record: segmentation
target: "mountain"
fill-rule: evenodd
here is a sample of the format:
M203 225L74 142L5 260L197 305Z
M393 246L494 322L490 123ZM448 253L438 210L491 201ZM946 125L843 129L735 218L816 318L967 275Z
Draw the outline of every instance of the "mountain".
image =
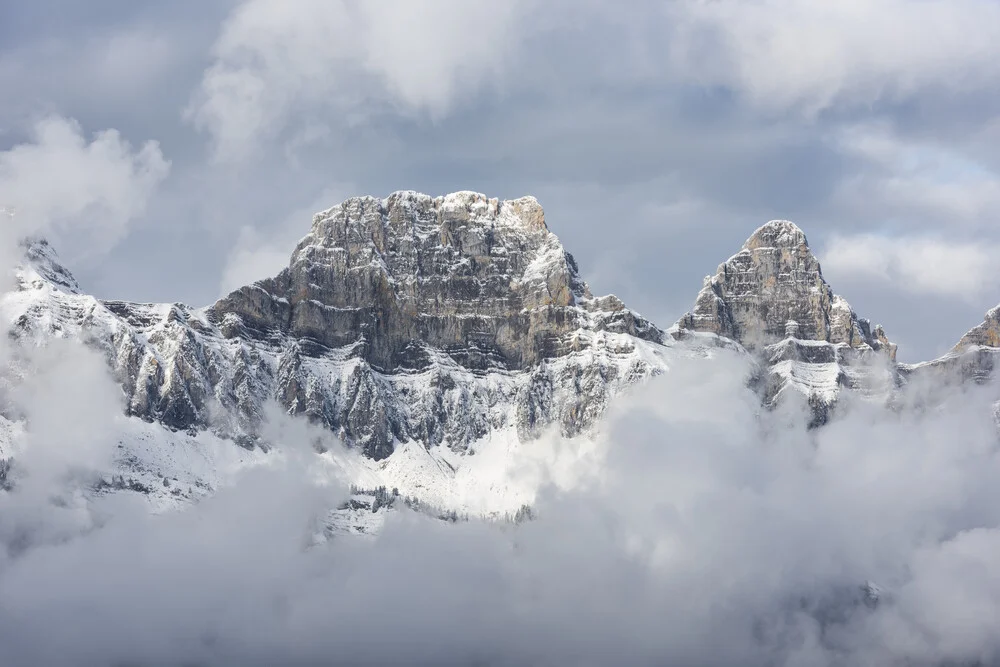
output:
M858 316L844 298L835 294L827 282L802 230L791 221L773 220L758 228L745 242L740 251L718 266L715 275L706 277L692 310L680 319L672 330L674 336L682 340L688 332L706 332L730 339L752 352L762 362L764 402L773 406L783 392L792 389L807 397L813 410L815 424L825 423L843 387L885 400L898 381L895 365L896 345L889 341L882 327Z
M1000 304L986 313L983 322L966 333L946 355L928 362L900 366L901 373L909 380L926 380L933 385L952 385L957 383L972 382L983 384L992 378L994 370L1000 363Z
M400 447L407 451L367 481L400 483L400 474L390 472L405 456L417 456L418 466L455 471L457 457L476 454L472 444L493 438L509 442L529 441L552 428L565 438L585 433L597 422L612 398L640 380L664 370L671 340L614 296L594 297L579 275L577 265L545 223L543 209L533 197L504 202L466 191L435 198L411 192L397 192L386 198L356 197L314 216L311 232L295 248L289 266L275 277L238 289L208 308L102 300L84 294L45 240L27 241L16 289L0 297L0 313L12 339L30 347L58 337L80 339L103 354L123 390L126 415L168 427L171 441L204 437L232 439L250 452L269 448L261 429L269 401L335 435L368 460L384 461ZM129 468L139 477L157 480L174 474L156 465ZM134 460L149 460L148 450Z
M341 439L349 449L325 452L319 460L331 473L360 488L391 487L436 507L509 514L531 499L537 480L513 480L508 472L539 436L588 437L614 398L684 357L700 358L727 347L752 360L757 370L750 379L766 408L799 396L811 406L813 427L829 421L845 391L891 408L901 387L924 378L934 387L990 378L1000 347L1000 308L992 310L946 357L922 364L896 364L896 348L879 325L859 316L828 284L802 230L789 221L771 221L757 229L704 283L691 311L664 332L613 296L595 297L581 277L575 261L547 226L543 210L533 197L502 201L467 191L436 197L406 191L383 198L355 197L317 214L280 274L238 289L206 308L103 300L85 294L45 240L26 240L14 290L0 295L0 318L16 350L30 350L59 338L81 340L102 355L122 389L124 412L118 459L98 488L138 490L161 502L181 502L210 492L234 470L263 460L271 446L267 425L276 412L305 418L320 451L324 433ZM18 383L30 372L31 354L23 354L0 373L0 484L6 483L25 429L16 399Z

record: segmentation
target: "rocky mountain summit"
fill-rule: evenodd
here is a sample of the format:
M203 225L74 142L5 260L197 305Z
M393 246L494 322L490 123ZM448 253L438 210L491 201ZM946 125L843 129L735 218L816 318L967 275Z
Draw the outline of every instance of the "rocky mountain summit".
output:
M673 334L680 339L689 331L708 332L737 342L760 358L764 370L763 387L766 404L773 405L785 389L792 388L805 395L813 408L815 424L825 421L842 388L850 388L871 395L885 395L897 382L895 367L896 345L889 341L882 327L858 316L844 298L835 294L827 282L802 230L791 221L773 220L758 228L746 241L740 250L719 266L715 274L706 278L692 310L676 323Z
M26 263L18 273L19 290L4 296L0 308L14 338L79 336L104 353L124 391L127 413L178 430L207 429L251 447L256 442L265 404L273 399L292 415L304 415L376 460L388 457L399 443L412 441L461 451L490 433L509 429L529 439L551 426L570 436L590 428L612 397L640 379L660 371L661 331L613 297L594 297L579 276L576 263L546 226L542 207L532 197L503 202L465 191L437 198L400 191L384 199L358 196L315 216L311 231L294 250L289 267L275 277L241 288L204 310L177 304L136 304L84 296L48 244L37 240L26 245Z
M531 197L502 202L470 191L435 197L399 191L385 198L355 197L314 216L311 228L279 275L239 288L208 308L102 300L85 294L45 240L26 241L14 291L0 294L0 319L16 349L30 349L59 337L81 340L102 354L122 388L125 415L136 417L120 473L106 483L184 496L180 488L209 488L220 464L254 459L269 447L262 430L270 403L341 439L363 458L350 481L373 489L386 484L445 506L457 496L503 486L504 458L482 443L497 442L508 452L548 431L572 437L592 430L613 399L637 383L666 370L679 356L701 357L723 346L755 360L758 371L750 381L768 408L789 397L806 399L816 427L826 422L845 392L890 406L902 385L925 379L933 386L990 379L1000 350L1000 308L992 310L947 356L924 364L896 364L896 348L881 327L860 316L828 284L802 230L789 221L771 221L757 229L705 282L691 311L665 332L629 309L615 296L595 297L580 276L576 263L547 226L541 205ZM15 439L20 417L10 400L25 369L14 360L14 372L0 371L0 467L5 466L4 443ZM217 453L205 460L206 441Z
M433 350L442 350L461 366L474 370L520 370L571 352L576 344L568 334L577 330L608 331L659 343L663 332L633 313L614 296L595 299L579 276L576 263L546 226L542 207L531 197L502 202L468 191L435 198L411 192L397 192L383 200L370 197L353 198L314 217L312 231L296 247L289 267L276 277L237 290L207 310L207 316L228 335L273 341L286 335L330 349L356 345L355 355L382 371L426 368Z
M896 346L888 341L880 325L872 326L868 320L858 317L845 299L835 294L823 277L819 262L809 247L805 233L791 221L775 220L760 227L748 238L739 252L720 265L715 275L707 277L693 309L678 321L679 329L711 332L736 341L748 349L760 349L791 336L801 340L826 342L860 351L882 351L895 360Z

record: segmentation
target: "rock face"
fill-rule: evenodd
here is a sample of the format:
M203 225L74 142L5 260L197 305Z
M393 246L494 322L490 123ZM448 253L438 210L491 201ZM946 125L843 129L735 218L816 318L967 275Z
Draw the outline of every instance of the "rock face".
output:
M570 333L578 330L609 331L660 343L663 333L628 310L615 298L594 299L578 275L576 263L546 226L541 206L531 197L501 202L476 193L462 192L436 198L411 192L398 192L383 200L370 197L353 198L314 217L312 231L296 247L289 267L274 278L237 290L208 310L210 321L224 326L227 335L269 340L287 336L331 349L355 345L354 355L383 371L426 368L433 350L440 350L469 370L521 370L572 351Z
M45 241L28 242L15 291L0 295L0 318L10 337L31 343L54 337L78 337L103 353L122 387L125 413L191 433L207 430L253 449L270 400L335 434L373 459L381 461L406 442L463 456L474 442L501 432L527 441L550 427L569 437L590 429L615 395L666 367L669 354L704 354L703 342L750 352L759 362L756 384L766 405L773 406L786 394L805 396L817 425L824 422L844 390L887 403L899 384L923 375L981 381L991 377L1000 349L1000 308L995 309L944 358L914 366L895 364L895 345L830 289L802 231L789 221L772 221L759 228L705 283L691 310L666 334L612 297L594 297L578 273L576 263L548 229L542 209L532 197L504 202L466 191L436 198L400 191L384 199L356 197L314 216L311 230L295 249L288 267L274 277L237 290L208 308L102 300L84 294ZM0 371L0 428L19 420L3 408L10 383Z
M835 294L823 278L819 262L810 249L805 234L793 222L776 220L761 226L747 240L739 252L720 265L715 275L707 278L693 309L677 323L680 329L712 332L739 342L749 350L765 347L789 336L802 340L827 342L865 351L884 351L894 360L896 347L888 341L881 327L857 316L846 301Z
M575 263L546 225L542 209L532 197L503 202L467 191L437 198L401 191L386 198L356 197L315 216L311 231L294 250L289 267L273 278L239 289L205 310L178 304L142 304L99 300L83 294L44 241L28 244L17 291L2 297L0 312L13 338L79 336L104 353L123 388L126 413L179 430L208 429L250 447L256 441L266 402L274 399L290 414L304 415L377 460L389 456L399 442L416 441L427 447L442 445L457 451L495 431L510 430L527 440L550 426L569 436L587 430L602 414L609 400L632 384L660 370L663 333L612 296L595 298L579 277Z
M983 323L973 328L962 337L954 348L953 352L962 352L974 347L981 347L1000 348L1000 304L986 313Z
M760 227L746 240L740 251L719 266L715 275L707 277L692 310L676 323L672 335L681 339L690 331L711 333L734 341L758 356L765 370L762 386L767 404L773 404L785 389L793 388L807 397L814 411L814 423L823 423L843 386L874 394L885 393L896 381L894 368L896 346L887 339L882 327L857 316L846 300L834 293L823 277L819 261L811 251L805 233L791 221L775 220Z

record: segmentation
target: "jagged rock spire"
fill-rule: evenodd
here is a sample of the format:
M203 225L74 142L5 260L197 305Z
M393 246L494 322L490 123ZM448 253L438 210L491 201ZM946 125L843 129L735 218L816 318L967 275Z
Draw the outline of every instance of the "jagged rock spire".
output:
M805 233L795 224L786 220L773 220L760 227L746 240L740 251L719 266L715 276L708 276L692 310L677 322L679 330L712 332L740 343L749 349L759 349L789 336L789 321L794 322L797 338L885 351L894 359L896 346L889 342L880 326L872 327L868 320L858 317L844 299L834 293L823 277L819 261L811 251Z

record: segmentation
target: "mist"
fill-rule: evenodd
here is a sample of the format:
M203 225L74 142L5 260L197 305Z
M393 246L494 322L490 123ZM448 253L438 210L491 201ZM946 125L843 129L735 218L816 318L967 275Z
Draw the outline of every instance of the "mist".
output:
M18 441L10 489L0 494L0 665L26 665L605 665L609 664L790 665L992 664L998 661L1000 608L1000 460L989 385L956 392L943 403L894 411L848 396L830 425L807 431L805 406L787 400L779 410L766 411L746 385L747 361L723 350L707 359L679 359L670 370L616 403L585 455L596 458L575 483L539 487L531 520L519 524L480 520L448 522L402 508L390 512L377 536L323 535L324 516L351 494L348 487L317 474L310 427L291 418L274 417L269 436L277 444L264 465L248 466L212 496L172 511L152 512L141 493L96 494L89 490L111 459L124 425L116 387L96 353L63 341L21 357L22 374L11 395L26 426ZM534 447L559 445L543 437Z

